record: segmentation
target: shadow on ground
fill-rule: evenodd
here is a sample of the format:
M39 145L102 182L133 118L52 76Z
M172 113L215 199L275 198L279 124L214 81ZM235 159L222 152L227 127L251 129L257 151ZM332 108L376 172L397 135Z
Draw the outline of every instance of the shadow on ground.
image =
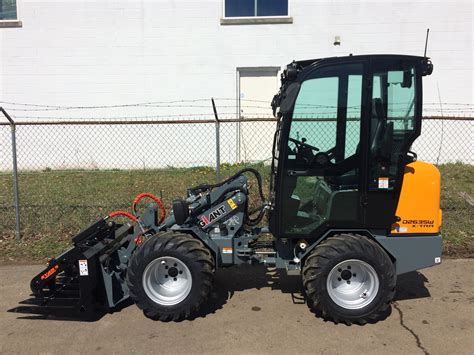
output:
M395 301L424 298L431 296L429 291L425 285L429 280L421 273L417 271L404 274L398 276L397 281L397 288L394 300Z
M289 276L284 272L272 268L268 269L262 266L239 265L217 270L214 288L208 300L191 320L198 318L202 318L215 313L224 307L228 300L232 298L235 293L250 289L259 289L268 287L272 289L289 295L295 304L306 304L300 276ZM61 307L57 308L51 307L38 307L38 302L33 298L19 302L20 305L8 311L26 315L17 318L22 319L56 319L78 321L97 321L107 313L103 311L97 311L86 313ZM430 293L424 284L428 282L426 277L419 272L411 272L398 277L395 301L429 297ZM133 303L128 300L111 313L119 312ZM388 313L383 316L384 320L391 312L390 308Z

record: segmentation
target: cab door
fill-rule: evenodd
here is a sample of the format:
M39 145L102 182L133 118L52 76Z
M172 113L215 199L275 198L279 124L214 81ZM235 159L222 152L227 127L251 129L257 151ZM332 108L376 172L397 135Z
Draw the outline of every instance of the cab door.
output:
M367 145L361 142L362 130L362 117L368 113L367 108L364 104L367 94L363 90L368 75L364 74L366 65L364 60L349 62L345 61L312 68L300 80L300 88L292 111L284 117L279 158L278 176L276 184L276 203L273 224L276 234L283 237L293 237L316 236L329 228L356 227L362 222L363 216L360 204L362 157Z

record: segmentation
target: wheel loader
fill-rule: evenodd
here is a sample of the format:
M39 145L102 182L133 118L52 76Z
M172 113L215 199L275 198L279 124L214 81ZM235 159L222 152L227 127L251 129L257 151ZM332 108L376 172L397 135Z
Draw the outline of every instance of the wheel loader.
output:
M389 308L395 292L397 275L439 264L442 254L440 195L440 175L435 166L418 160L410 148L422 130L422 78L432 73L433 66L429 58L401 55L352 56L296 61L288 65L281 75L281 87L271 103L277 122L273 145L269 197L264 196L261 173L252 168L247 168L216 184L204 184L189 188L184 199L175 200L168 218L162 201L149 193L139 195L134 201L131 213L119 210L97 221L74 237L72 248L50 261L48 267L31 280L31 290L42 306L68 300L78 312L112 311L128 300L132 301L151 319L165 321L186 319L193 316L207 300L213 286L213 279L217 269L240 264L264 264L292 275L300 275L308 307L326 319L348 324L378 321ZM137 202L145 198L154 200L142 212L137 211ZM117 215L127 216L131 222L118 223L112 219ZM250 201L250 189L256 189L259 201ZM251 175L257 179L255 186L248 183Z

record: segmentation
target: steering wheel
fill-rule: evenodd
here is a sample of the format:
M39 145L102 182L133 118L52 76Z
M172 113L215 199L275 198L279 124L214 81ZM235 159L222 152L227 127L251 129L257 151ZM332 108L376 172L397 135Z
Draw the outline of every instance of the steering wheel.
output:
M295 153L300 160L309 166L318 167L323 167L333 164L329 161L332 159L332 155L326 152L321 152L319 148L313 146L306 143L306 139L302 137L302 141L299 141L293 138L288 138L288 140L294 143L297 147L298 151ZM317 153L313 155L313 151Z
M294 143L298 146L300 146L308 148L317 152L321 149L318 148L313 146L306 143L306 139L304 138L300 141L296 139L289 137L288 140Z
M296 148L291 151L296 155L296 160L297 162L306 166L310 166L314 159L314 154L318 152L320 148L317 148L306 143L306 139L304 138L300 141L293 138L288 138L288 140L296 145Z

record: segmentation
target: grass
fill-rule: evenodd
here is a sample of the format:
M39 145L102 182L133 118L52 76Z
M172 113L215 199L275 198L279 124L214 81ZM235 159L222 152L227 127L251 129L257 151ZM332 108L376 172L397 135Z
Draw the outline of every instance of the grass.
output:
M474 199L474 166L460 163L440 165L439 168L441 175L441 207L443 211L443 236L445 243L445 254L449 255L466 256L472 257L474 253L474 206L471 205Z
M185 196L187 188L205 182L215 182L215 170L209 167L181 168L170 168L165 169L136 171L109 170L105 171L57 171L48 169L44 171L23 173L19 175L21 209L22 239L20 243L15 242L14 233L15 222L13 206L8 204L13 198L11 174L0 174L0 200L3 204L0 208L0 260L16 262L42 261L61 253L69 244L70 238L97 218L105 216L111 211L121 209L130 211L130 202L138 193L146 191L161 196L168 209L174 199ZM447 164L439 167L442 174L442 184L443 232L445 243L445 255L472 256L474 251L474 233L473 208L460 193L474 197L474 165ZM221 176L226 178L245 166L242 165L223 165L221 169ZM253 166L264 172L265 182L264 191L268 191L269 169L266 165ZM251 196L251 200L258 201L256 196ZM256 182L252 180L251 184L255 186Z
M12 178L10 174L0 174L0 201L4 202L0 207L0 260L16 262L45 260L55 256L69 246L70 238L97 219L115 210L123 210L130 211L131 203L134 197L142 192L150 192L161 198L169 211L173 199L185 197L187 188L201 184L215 182L215 169L208 167L180 168L169 167L165 169L128 171L112 170L57 171L49 169L39 172L23 173L19 175L22 240L19 244L14 239L15 219L14 209L10 201L13 201ZM222 178L229 177L245 166L222 164L221 169ZM252 165L263 173L265 180L264 191L268 191L269 166ZM250 183L256 187L256 180L251 177ZM257 196L252 194L251 199L257 202ZM141 208L151 201L144 200Z

